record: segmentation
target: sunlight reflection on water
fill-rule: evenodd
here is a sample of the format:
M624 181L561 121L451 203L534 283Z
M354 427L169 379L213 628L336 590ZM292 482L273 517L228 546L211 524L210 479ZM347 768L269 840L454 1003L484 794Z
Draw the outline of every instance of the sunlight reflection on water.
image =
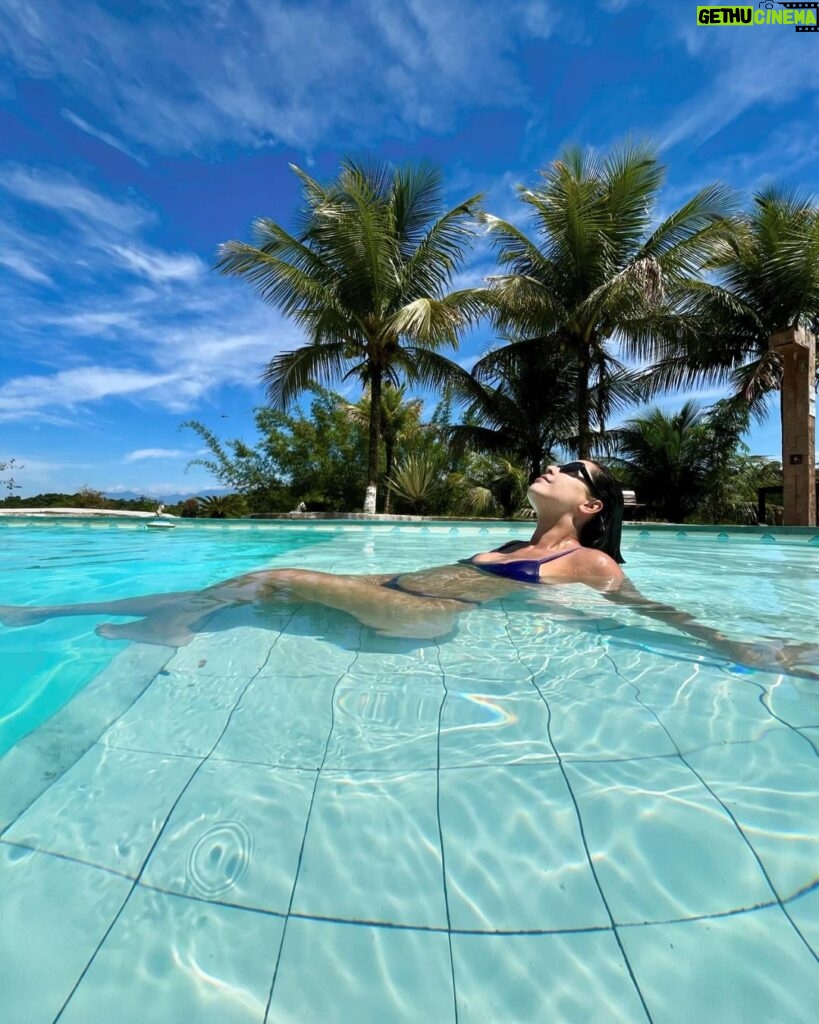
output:
M813 1024L819 997L819 755L819 689L811 680L731 669L682 636L575 586L533 592L464 614L457 632L444 640L415 642L377 637L340 612L306 607L265 613L237 608L174 654L146 688L102 725L74 766L61 765L34 798L0 822L0 916L13 940L0 958L0 982L11 1020L68 1022L260 1024L282 1024L442 1021L463 1022L620 1021ZM641 589L749 640L772 630L808 641L815 630L817 549L684 540L629 538L627 565ZM462 557L507 537L451 534L425 533L421 551L412 533L338 532L329 544L277 550L256 537L202 567L211 549L200 536L150 549L164 561L135 574L132 548L114 530L123 568L105 564L96 532L64 559L65 578L86 572L82 587L149 587L162 571L166 590L197 576L244 570L248 560L359 572L397 571ZM67 619L51 637L69 661L81 659L89 624ZM10 665L22 639L50 636L47 625L0 633ZM70 719L42 745L44 762L79 725ZM15 762L14 786L28 785L29 760ZM24 707L35 705L42 680L23 696ZM79 599L74 579L64 599Z

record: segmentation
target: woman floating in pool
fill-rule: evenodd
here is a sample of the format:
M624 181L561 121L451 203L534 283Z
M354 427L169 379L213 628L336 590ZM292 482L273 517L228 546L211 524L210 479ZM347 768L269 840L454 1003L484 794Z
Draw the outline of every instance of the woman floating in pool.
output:
M597 590L610 599L668 623L701 640L720 655L745 665L819 678L819 674L797 667L811 657L816 665L819 649L807 644L741 643L701 624L685 612L648 600L636 590L621 570L620 540L623 506L622 489L607 469L591 461L574 461L561 466L552 466L529 486L528 498L538 518L530 541L516 541L455 564L396 575L340 575L295 568L268 569L242 575L201 590L87 604L47 607L0 607L0 621L9 626L31 624L57 616L102 614L136 616L141 620L122 624L105 623L96 628L100 636L174 646L187 644L217 611L238 604L268 601L285 596L342 610L382 635L415 638L434 638L451 632L460 613L535 585L582 583Z

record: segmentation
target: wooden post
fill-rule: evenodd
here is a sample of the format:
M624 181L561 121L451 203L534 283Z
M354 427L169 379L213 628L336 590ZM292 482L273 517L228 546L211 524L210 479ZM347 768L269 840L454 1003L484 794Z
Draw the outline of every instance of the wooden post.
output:
M784 501L784 525L816 526L815 413L816 338L805 328L790 328L772 335L769 340L770 348L781 356L783 367L781 395L782 411L782 450Z

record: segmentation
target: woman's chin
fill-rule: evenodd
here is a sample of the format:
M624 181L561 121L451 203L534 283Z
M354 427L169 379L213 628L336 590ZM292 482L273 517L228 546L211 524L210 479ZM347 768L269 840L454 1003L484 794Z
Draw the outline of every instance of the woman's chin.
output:
M539 514L541 502L537 501L541 496L538 491L533 492L534 485L532 485L527 492L527 500L529 505L537 516Z

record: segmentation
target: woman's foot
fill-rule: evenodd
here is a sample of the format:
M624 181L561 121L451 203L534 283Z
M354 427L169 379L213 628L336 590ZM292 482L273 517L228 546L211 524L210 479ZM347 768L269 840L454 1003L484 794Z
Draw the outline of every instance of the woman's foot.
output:
M95 633L103 638L115 640L127 640L149 644L173 647L182 647L190 643L194 636L193 632L186 626L179 623L170 622L160 624L146 619L124 623L103 623L96 627Z
M14 627L38 624L49 618L48 609L36 607L18 606L0 606L0 623L9 627Z

